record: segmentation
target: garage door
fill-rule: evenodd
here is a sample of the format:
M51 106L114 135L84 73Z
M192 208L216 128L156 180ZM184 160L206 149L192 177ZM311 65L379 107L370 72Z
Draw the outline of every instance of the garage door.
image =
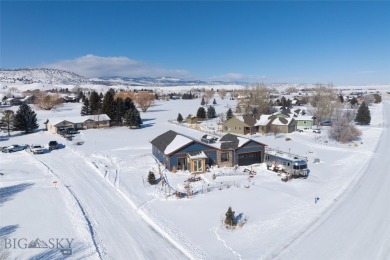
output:
M258 163L261 163L261 152L251 152L253 153L249 153L239 154L238 157L238 165L242 166L247 165Z

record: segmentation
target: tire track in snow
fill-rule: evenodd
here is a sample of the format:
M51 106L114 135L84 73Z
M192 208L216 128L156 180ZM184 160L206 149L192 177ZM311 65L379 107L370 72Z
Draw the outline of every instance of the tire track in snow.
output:
M70 193L75 200L80 209L85 221L86 221L89 231L89 233L91 236L92 241L94 245L96 252L97 252L100 259L104 259L100 250L97 242L96 241L96 237L95 232L92 225L91 221L89 219L88 215L79 200L75 193L70 189L70 186L66 185L64 185ZM39 162L48 169L50 173L51 173L59 179L60 179L58 175L46 164L42 161L35 157L30 154L30 156L34 158L35 160Z
M86 221L88 226L89 232L91 235L92 240L96 250L98 254L100 259L103 259L102 254L99 249L98 245L95 238L95 233L92 225L90 220L89 219L88 215L85 211L78 198L68 185L65 185L65 186L72 195L73 197L76 201Z

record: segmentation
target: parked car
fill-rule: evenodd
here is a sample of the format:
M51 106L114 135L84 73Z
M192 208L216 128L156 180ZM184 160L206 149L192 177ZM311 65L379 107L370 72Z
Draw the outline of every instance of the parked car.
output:
M49 150L53 150L58 149L58 142L56 141L50 141L48 145L49 149Z
M321 124L319 125L324 126L332 126L332 122L330 121L323 121L319 123Z
M27 148L26 147L25 145L19 145L15 144L7 147L4 147L2 150L3 153L10 153L23 150Z
M32 144L34 145L30 145L30 152L32 152L34 154L43 154L44 152L44 147L40 145L38 145Z
M66 133L69 134L76 134L79 132L74 128L68 128L67 130L66 128Z
M306 128L300 129L298 129L298 132L306 132L311 129L307 127Z
M312 133L320 133L322 132L318 129L316 129L312 131L314 132Z

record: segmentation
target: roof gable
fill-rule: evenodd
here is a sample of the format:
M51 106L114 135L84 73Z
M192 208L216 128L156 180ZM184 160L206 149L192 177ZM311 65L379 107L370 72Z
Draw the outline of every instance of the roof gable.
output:
M194 142L194 140L190 138L171 130L168 131L160 135L151 141L151 144L157 148L159 150L165 154L169 154L174 152L183 147L193 142Z

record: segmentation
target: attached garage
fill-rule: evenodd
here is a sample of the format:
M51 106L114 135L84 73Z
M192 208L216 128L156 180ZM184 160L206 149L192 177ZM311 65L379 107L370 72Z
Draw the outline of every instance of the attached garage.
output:
M238 165L241 166L249 165L259 163L261 163L261 157L262 159L261 152L262 151L257 151L259 152L254 152L244 153L238 154Z

